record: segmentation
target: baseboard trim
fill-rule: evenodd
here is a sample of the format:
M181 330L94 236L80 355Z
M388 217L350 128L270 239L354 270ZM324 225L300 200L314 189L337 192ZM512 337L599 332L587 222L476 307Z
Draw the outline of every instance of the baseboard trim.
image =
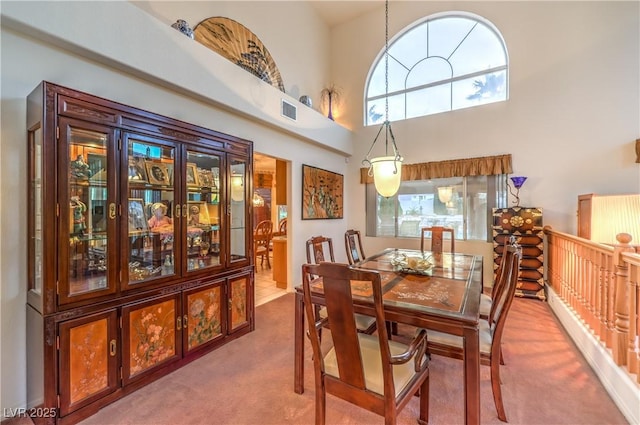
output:
M598 341L567 304L555 293L551 287L547 286L548 294L548 302L552 310L577 347L596 374L610 396L630 424L640 424L640 385L633 380L631 375L624 369L616 365L612 358L608 348Z

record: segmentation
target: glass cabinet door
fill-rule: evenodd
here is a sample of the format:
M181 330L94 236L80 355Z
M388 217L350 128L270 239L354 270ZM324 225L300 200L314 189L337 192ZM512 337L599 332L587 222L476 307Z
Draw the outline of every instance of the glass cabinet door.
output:
M188 150L186 156L185 178L183 179L187 201L183 206L183 217L186 217L186 229L183 236L187 258L186 267L187 272L195 271L220 266L221 241L220 236L221 215L219 194L220 180L221 155Z
M104 127L83 123L76 125L74 121L62 119L60 123L61 139L67 142L60 144L59 164L59 197L60 255L60 284L59 291L61 304L115 292L116 253L114 248L116 223L115 178L108 178L114 167L113 130Z
M247 195L250 184L247 180L247 164L245 159L231 158L230 161L228 177L229 177L229 227L230 233L229 250L231 263L248 259L247 242L247 232L246 228L248 220L247 207Z
M176 149L173 144L144 136L125 134L123 138L123 151L126 146L126 160L124 167L129 177L123 182L126 187L122 201L123 223L121 232L125 247L126 261L123 267L123 285L126 290L161 278L174 276L180 272L174 266L179 260L179 247L180 242L177 238L181 214L181 205L175 201L174 169Z
M29 236L28 249L30 261L28 274L29 278L29 290L34 292L40 296L43 286L43 263L44 259L43 236L44 221L43 210L43 145L42 130L39 125L38 127L29 131L30 156L29 165L30 193L28 213L29 211Z

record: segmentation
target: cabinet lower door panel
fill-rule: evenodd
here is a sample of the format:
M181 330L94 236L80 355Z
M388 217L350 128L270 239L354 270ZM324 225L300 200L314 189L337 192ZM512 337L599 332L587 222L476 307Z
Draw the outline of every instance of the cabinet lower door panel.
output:
M226 327L223 317L224 308L223 301L223 289L224 281L220 281L204 289L200 288L184 293L184 300L186 313L183 317L183 321L185 333L185 343L186 351L189 352L210 342L224 337L223 331Z
M125 384L131 380L161 365L177 360L181 357L181 348L179 344L182 326L179 308L179 295L172 295L140 304L123 307L123 378Z
M115 310L79 319L60 323L61 352L60 357L60 395L61 399L60 414L64 416L81 407L113 391L118 387L117 378L117 314Z
M251 299L249 292L251 287L249 274L240 277L232 278L229 281L229 320L230 320L229 331L231 333L240 328L248 325L250 321L249 312L252 307L250 304Z

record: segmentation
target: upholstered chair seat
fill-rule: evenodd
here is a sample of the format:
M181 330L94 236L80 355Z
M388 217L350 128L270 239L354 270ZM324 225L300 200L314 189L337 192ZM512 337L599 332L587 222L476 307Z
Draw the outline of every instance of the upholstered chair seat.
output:
M364 372L365 384L367 389L381 395L384 395L384 387L379 338L376 336L359 333L358 337ZM411 361L393 366L393 378L395 386L395 396L398 397L415 376L415 362ZM324 367L325 373L338 378L340 377L338 369L337 356L333 347L324 358ZM390 351L392 355L398 355L407 352L409 347L406 345L396 341L389 341ZM426 355L422 355L421 365L428 361Z

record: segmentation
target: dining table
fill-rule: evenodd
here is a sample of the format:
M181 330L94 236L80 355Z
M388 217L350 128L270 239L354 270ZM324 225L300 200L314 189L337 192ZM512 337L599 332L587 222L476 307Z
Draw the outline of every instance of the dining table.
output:
M466 424L480 424L480 375L479 314L480 296L483 289L483 265L482 256L460 253L433 253L428 251L388 248L353 265L357 268L379 271L381 278L385 320L459 336L464 339L463 352L464 410ZM304 393L304 346L305 322L302 286L298 286L295 291L294 358L294 391L300 394ZM355 312L375 316L370 287L359 282L352 282ZM312 303L324 306L321 278L312 283Z

